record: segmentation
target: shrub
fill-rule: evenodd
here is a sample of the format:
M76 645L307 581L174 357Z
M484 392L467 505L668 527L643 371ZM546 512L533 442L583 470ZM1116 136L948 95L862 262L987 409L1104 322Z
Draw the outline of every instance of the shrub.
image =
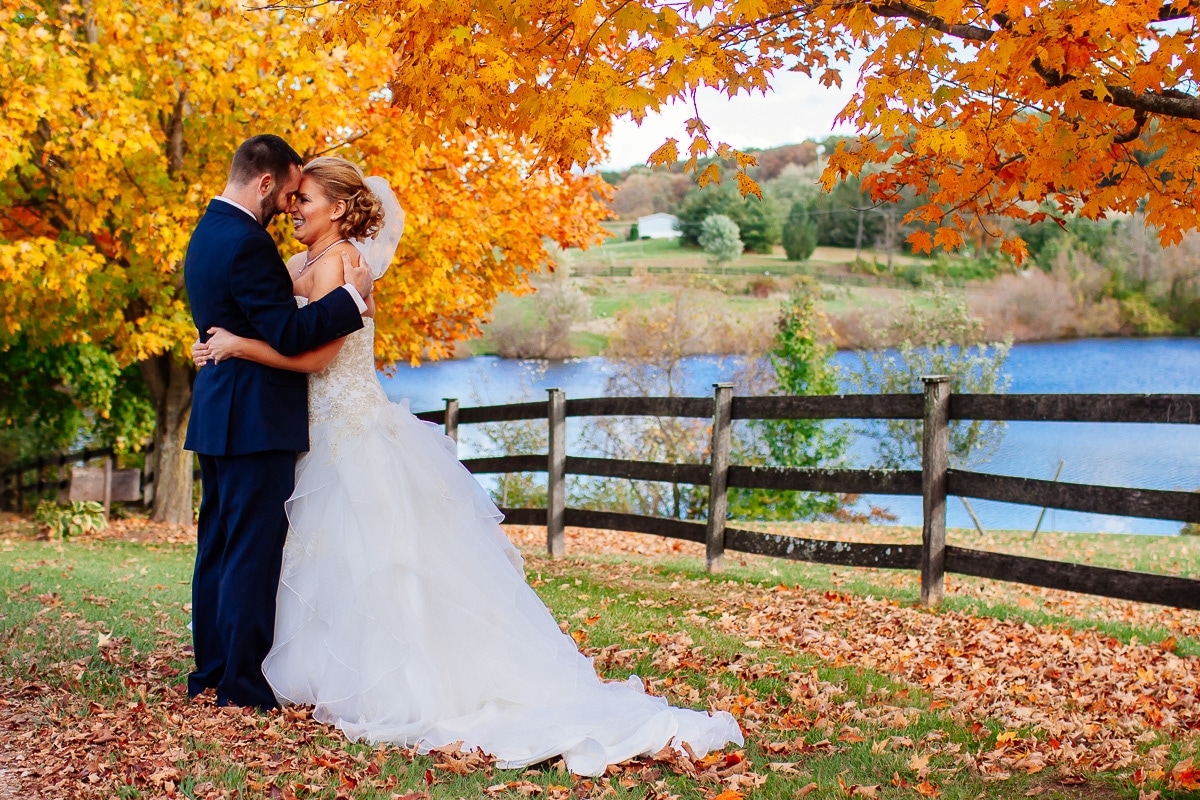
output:
M573 323L586 314L590 302L582 292L572 286L564 275L556 275L538 284L536 292L528 298L515 298L504 294L497 302L492 323L487 326L486 335L498 355L510 358L533 358L562 359L570 356L569 334Z
M1136 334L1154 336L1174 333L1175 325L1167 315L1152 305L1150 301L1143 293L1131 293L1119 301L1122 317L1126 323Z
M698 242L708 255L711 262L718 265L723 265L737 258L743 250L743 244L739 236L739 229L736 223L727 216L719 214L714 214L704 220Z
M630 228L627 238L630 241L638 241L640 238L639 227L637 223L633 223Z
M925 266L918 262L911 262L900 267L897 273L899 277L915 287L920 287L925 281Z
M795 202L792 206L782 232L782 242L788 261L804 261L811 257L817 245L817 226L808 213L807 203L802 202Z
M606 396L679 396L685 392L683 358L708 351L714 315L690 294L679 293L671 306L626 311L617 316L607 352L614 370L606 383ZM606 458L704 464L709 454L705 420L668 417L596 417L581 434L586 450ZM567 484L573 506L687 519L701 519L707 508L707 486L603 478L599 479L573 479Z
M775 378L775 393L785 395L823 395L836 393L838 389L836 370L831 361L835 349L827 342L827 323L818 303L819 286L812 280L797 286L781 310L773 349L768 354ZM735 440L735 460L738 464L796 467L836 466L845 456L850 442L845 428L822 420L755 420ZM732 489L729 498L730 515L746 518L777 520L802 520L835 514L842 505L839 497L831 493Z
M74 501L66 507L50 501L41 501L35 512L35 521L47 534L49 539L67 541L70 537L104 529L108 526L103 507L99 501Z
M1009 381L1002 371L1011 346L1011 339L988 342L983 322L970 314L964 298L950 294L939 284L924 303L910 299L904 311L884 333L877 332L876 350L861 352L861 369L850 379L856 391L863 393L910 393L923 391L922 376L941 374L950 375L952 391L956 393L997 393L1006 391ZM922 422L918 420L886 420L882 424L874 423L864 431L878 441L879 466L892 469L913 468L920 465L922 444ZM949 454L952 467L968 466L991 452L998 445L1003 432L1003 423L975 420L951 422ZM900 342L894 349L884 350L879 346L883 341Z
M772 278L763 276L755 279L750 282L747 288L748 294L758 298L765 298L769 297L771 293L777 290L777 284Z

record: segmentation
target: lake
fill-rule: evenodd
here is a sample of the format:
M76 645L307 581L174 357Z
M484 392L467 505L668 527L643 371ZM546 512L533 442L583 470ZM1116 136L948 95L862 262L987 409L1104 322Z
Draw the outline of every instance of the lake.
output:
M1140 488L1190 490L1200 488L1200 425L1016 422L1007 424L1002 443L990 458L974 467L979 471L1049 480L1062 460L1062 481ZM1014 345L1006 365L1012 393L1200 393L1200 338L1159 338L1155 339L1093 339ZM414 411L442 409L445 397L458 397L462 406L544 399L546 388L562 388L569 398L602 396L613 365L599 357L556 362L530 362L489 357L399 367L392 377L381 376L385 390L394 401L407 396ZM1180 523L1048 510L1041 530L1173 534ZM986 529L1032 530L1041 509L974 499L972 505ZM714 382L728 380L739 368L738 359L704 356L687 359L688 394L710 396ZM888 496L869 499L898 515L898 524L920 525L921 498ZM948 504L948 525L970 528L971 522L961 502L952 498ZM856 465L866 466L874 450L865 436L857 441L853 454ZM465 459L478 447L467 425L461 431L460 453ZM857 354L842 351L834 361L844 369L853 369L859 362Z

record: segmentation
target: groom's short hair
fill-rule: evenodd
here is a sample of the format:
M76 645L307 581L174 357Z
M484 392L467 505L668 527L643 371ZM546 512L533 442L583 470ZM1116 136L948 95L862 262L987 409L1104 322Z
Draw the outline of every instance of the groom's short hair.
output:
M288 174L292 165L302 167L304 162L300 155L279 136L271 134L263 134L249 138L241 144L235 153L229 175L229 184L242 185L265 173L269 173L278 181Z

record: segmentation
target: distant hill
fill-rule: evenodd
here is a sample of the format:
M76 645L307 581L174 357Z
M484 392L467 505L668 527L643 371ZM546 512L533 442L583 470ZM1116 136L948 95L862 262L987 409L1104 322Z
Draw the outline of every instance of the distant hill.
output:
M757 167L751 167L747 173L756 180L767 181L778 176L787 165L794 164L805 166L812 163L816 160L821 142L809 140L800 143L781 146L762 150L753 148L743 151L755 155L759 163ZM680 161L669 167L652 168L642 165L637 165L621 171L601 171L601 177L612 186L619 186L632 176L661 173L679 175L685 174L683 168L684 162ZM699 167L703 168L717 159L713 156L699 160Z
M611 207L618 219L631 220L644 215L659 212L673 213L679 208L688 190L695 186L695 174L683 172L683 161L669 167L655 169L639 165L626 170L601 173L606 182L616 187ZM820 143L813 141L762 150L750 150L760 163L746 170L750 176L761 183L774 179L790 165L809 166L817 160ZM723 172L732 172L732 168L719 161ZM716 159L709 158L700 161L701 168Z

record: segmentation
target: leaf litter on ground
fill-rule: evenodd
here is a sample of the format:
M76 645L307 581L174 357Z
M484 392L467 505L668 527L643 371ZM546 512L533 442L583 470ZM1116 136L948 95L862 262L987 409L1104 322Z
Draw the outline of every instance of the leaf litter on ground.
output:
M421 755L399 748L352 745L301 707L263 715L214 707L210 698L188 700L180 682L191 658L185 635L163 626L151 652L136 652L129 639L79 617L51 588L23 575L70 566L10 564L25 570L11 599L39 604L32 625L90 642L90 656L56 660L53 653L13 653L26 631L0 620L6 667L0 701L0 797L405 797L693 797L724 800L755 796L879 797L950 796L956 783L1048 795L1104 780L1133 797L1200 789L1200 772L1194 767L1200 723L1200 672L1196 658L1178 654L1170 642L1121 641L1098 630L923 608L892 599L778 582L723 579L676 571L649 557L695 558L694 545L638 535L571 530L567 551L590 556L550 561L527 547L531 582L564 595L552 608L606 677L620 678L637 669L648 690L689 706L732 711L747 734L747 746L699 757L670 750L612 767L600 778L569 776L559 764L525 771L499 770L484 753L451 747ZM1192 637L1200 621L1195 613L1129 604L1131 614ZM113 690L93 699L79 687L88 673L100 669L113 677ZM610 623L613 597L662 624L638 627L638 618ZM539 547L545 530L509 528L515 542ZM112 605L102 588L90 585L82 600L100 611ZM1100 606L1128 617L1120 602ZM592 553L607 559L598 571ZM866 768L852 767L864 752Z

